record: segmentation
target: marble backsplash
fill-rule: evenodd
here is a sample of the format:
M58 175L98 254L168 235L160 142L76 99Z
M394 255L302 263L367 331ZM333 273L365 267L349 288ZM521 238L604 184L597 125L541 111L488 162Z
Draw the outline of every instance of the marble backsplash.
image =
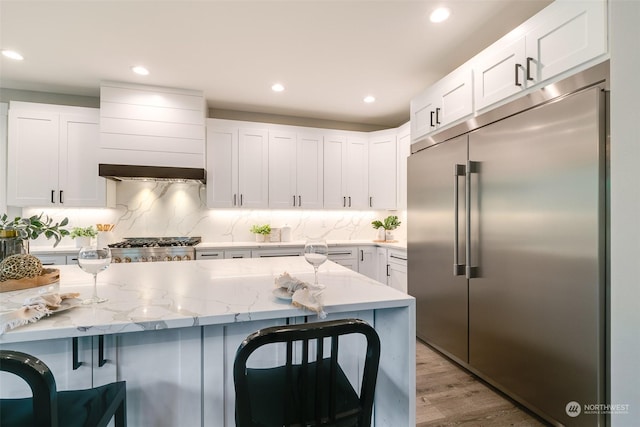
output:
M21 215L28 216L44 212L58 221L65 217L69 217L69 228L77 226L84 227L101 223L116 224L110 238L117 240L127 237L158 236L201 236L205 242L243 242L256 240L249 230L252 225L269 223L273 227L291 226L293 240L303 240L310 237L321 237L331 240L350 240L373 239L377 238L377 231L372 228L371 221L391 215L398 215L403 224L394 232L397 239L406 240L406 211L330 210L314 210L292 209L288 210L216 209L207 208L205 201L206 193L203 185L176 183L126 181L117 183L116 208L100 209L24 208ZM53 242L42 237L31 244L35 247L51 246ZM74 241L67 237L60 246L74 246Z

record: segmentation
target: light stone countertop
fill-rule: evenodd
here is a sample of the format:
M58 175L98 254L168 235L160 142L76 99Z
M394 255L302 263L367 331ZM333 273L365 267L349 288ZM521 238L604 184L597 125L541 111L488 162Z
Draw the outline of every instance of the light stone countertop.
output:
M303 257L275 257L258 259L204 260L186 262L168 262L113 264L98 276L98 294L110 300L98 305L82 305L44 318L36 323L16 328L0 336L0 344L47 339L140 331L152 329L175 328L230 323L242 321L278 318L316 314L293 307L288 301L280 300L273 295L274 279L285 271L304 281L313 281L313 270ZM414 306L414 298L327 260L319 269L320 283L325 284L324 301L326 313L371 309ZM60 292L79 292L82 298L90 298L92 291L92 277L76 266L55 266L61 270L61 282L48 286L0 294L0 308L2 312L19 308L25 299L49 290Z
M259 249L301 247L305 245L304 239L299 241L283 242L257 242L253 241L239 242L202 242L195 247L197 252L198 250L217 249L223 250L228 249ZM394 249L403 250L407 249L407 241L385 242L379 242L364 239L362 240L327 240L328 246L377 246ZM32 246L29 252L35 255L41 254L60 253L77 253L79 249L75 246L59 246L55 247L49 246Z

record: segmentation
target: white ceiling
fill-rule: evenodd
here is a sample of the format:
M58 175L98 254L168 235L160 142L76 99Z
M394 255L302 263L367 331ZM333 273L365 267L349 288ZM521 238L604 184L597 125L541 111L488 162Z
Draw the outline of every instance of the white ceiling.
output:
M0 87L98 97L101 79L203 90L209 108L349 122L387 127L396 126L409 119L409 99L547 5L549 0L405 0L244 1L200 0L144 1L0 0L0 48L19 50L25 61L15 62L3 57L0 70ZM449 21L437 25L429 22L428 14L438 5L447 5L453 13ZM143 77L132 74L129 67L143 63L152 73ZM274 94L269 87L279 81L287 88L284 92ZM363 104L362 99L370 94L378 98L374 104Z

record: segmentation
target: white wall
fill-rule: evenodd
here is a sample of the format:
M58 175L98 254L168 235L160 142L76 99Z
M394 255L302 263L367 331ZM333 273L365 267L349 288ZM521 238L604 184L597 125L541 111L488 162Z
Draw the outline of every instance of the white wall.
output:
M640 276L638 269L640 262L640 141L640 109L638 105L640 98L640 81L637 74L640 69L640 31L638 27L640 20L640 3L636 0L610 0L611 12L610 38L611 50L611 250L610 379L612 404L629 405L628 413L612 414L612 426L634 426L640 424Z

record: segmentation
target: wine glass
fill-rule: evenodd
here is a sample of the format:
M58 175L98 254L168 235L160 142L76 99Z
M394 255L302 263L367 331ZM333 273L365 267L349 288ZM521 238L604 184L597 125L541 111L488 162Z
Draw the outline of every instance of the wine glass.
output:
M93 291L93 296L89 299L83 301L84 304L102 303L108 300L97 296L97 274L107 268L111 262L111 253L108 247L103 248L89 247L82 247L78 254L78 264L82 270L93 275L94 282Z
M311 239L306 242L304 249L304 254L306 261L310 263L314 267L315 277L314 285L318 287L318 267L322 264L327 260L328 251L328 247L326 241L322 239Z

